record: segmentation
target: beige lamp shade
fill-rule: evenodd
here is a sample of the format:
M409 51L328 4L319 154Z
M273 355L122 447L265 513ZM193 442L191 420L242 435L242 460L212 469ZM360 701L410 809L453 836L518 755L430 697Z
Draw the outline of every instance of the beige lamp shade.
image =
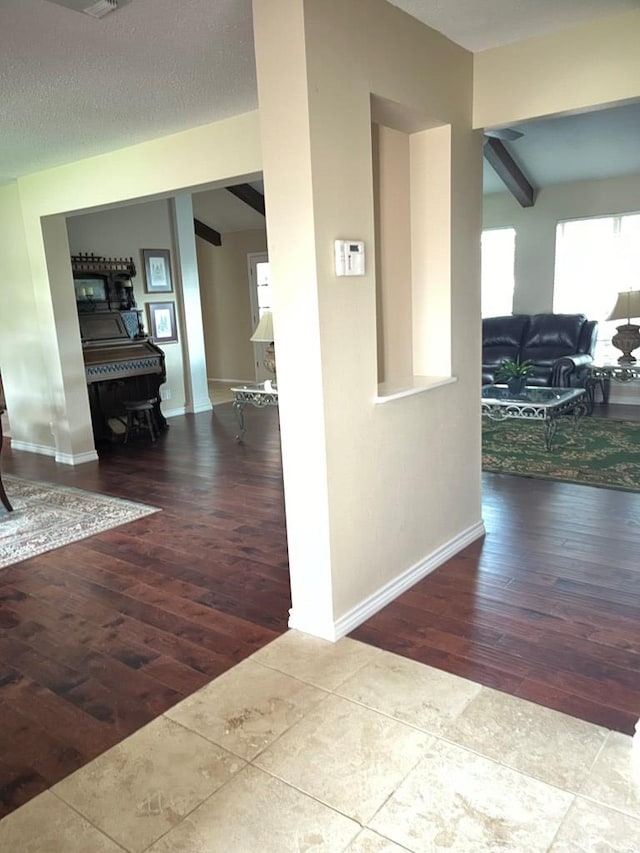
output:
M625 319L629 324L631 318L635 318L640 317L640 291L623 291L618 294L617 300L610 314L607 319L612 320Z
M254 332L250 338L250 341L255 342L274 342L272 311L265 310L262 315L258 324Z

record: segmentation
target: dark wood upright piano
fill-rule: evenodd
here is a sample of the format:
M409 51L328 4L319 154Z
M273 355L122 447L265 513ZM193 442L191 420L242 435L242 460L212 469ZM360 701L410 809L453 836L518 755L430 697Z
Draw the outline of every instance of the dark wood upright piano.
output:
M72 255L72 266L90 407L95 442L120 441L124 433L127 418L125 403L140 400L154 400L153 416L157 430L166 430L168 426L160 408L160 387L166 380L165 357L163 351L145 334L141 319L141 312L135 304L131 279L137 273L132 259L108 258L92 255Z

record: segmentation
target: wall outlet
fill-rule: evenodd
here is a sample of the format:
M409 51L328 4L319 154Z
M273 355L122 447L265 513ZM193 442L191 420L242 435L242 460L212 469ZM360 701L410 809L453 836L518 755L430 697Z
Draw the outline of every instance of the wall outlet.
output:
M171 399L171 391L168 389L162 389L160 393L160 397L162 401L166 401Z

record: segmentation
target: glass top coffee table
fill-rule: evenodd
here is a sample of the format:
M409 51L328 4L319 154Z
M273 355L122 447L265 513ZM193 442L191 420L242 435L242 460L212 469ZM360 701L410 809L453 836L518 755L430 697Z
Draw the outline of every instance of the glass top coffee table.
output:
M482 387L482 415L497 421L508 419L533 420L542 422L545 429L545 445L547 450L551 450L553 439L557 431L558 419L564 416L572 418L574 430L578 428L581 419L588 410L588 402L584 388L526 387L521 394L512 394L506 386L496 385L487 385Z

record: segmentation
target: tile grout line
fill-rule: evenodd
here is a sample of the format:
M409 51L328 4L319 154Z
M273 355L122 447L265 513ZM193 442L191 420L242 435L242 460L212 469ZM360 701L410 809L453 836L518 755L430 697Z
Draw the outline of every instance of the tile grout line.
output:
M326 688L254 659L254 655L261 651L260 649L243 660L251 660L266 669L280 673L288 678L323 694L319 699L301 713L300 717L284 730L270 743L258 752L250 759L245 758L227 747L167 715L171 708L159 716L212 744L242 763L240 769L226 780L199 803L181 817L179 823L169 829L143 849L147 850L180 825L198 809L236 778L246 767L251 766L256 770L276 779L281 783L360 826L360 830L371 829L369 824L426 756L420 756L412 767L407 771L382 804L378 806L369 820L364 823L339 810L334 806L299 788L294 784L265 768L255 765L255 761L282 738L300 724L309 714L313 713L331 696L362 708L375 715L406 727L429 737L429 744L439 741L471 754L537 782L571 796L570 802L557 828L551 843L550 850L571 809L577 801L591 802L637 821L638 816L621 808L606 803L592 796L588 796L580 793L593 769L610 739L615 734L624 735L613 730L569 716L563 712L555 711L559 716L570 717L583 724L606 733L604 738L587 770L578 790L573 791L559 785L542 780L528 772L523 771L465 745L452 740L443 733L436 733L396 717L389 713L372 707L361 701L344 695L338 692L350 679L355 677L374 661L369 661L362 664L333 688ZM52 793L57 800L70 808L97 831L110 840L120 849L126 849L72 805L53 789L55 785L45 790ZM484 689L500 696L509 696L525 704L540 707L523 697L514 697L491 688L478 685L480 690L476 696ZM213 679L186 698L195 697L227 673L233 671L233 667ZM450 722L455 722L476 697L474 695ZM427 667L441 673L443 671L415 661L421 667ZM135 736L136 732L132 732L122 743ZM467 679L461 679L469 684L479 684ZM80 771L90 766L90 762L78 770ZM382 655L387 654L382 650L378 650ZM155 720L151 720L146 726L151 725ZM245 661L241 661L235 666L239 666ZM91 761L99 760L99 755ZM452 678L461 678L451 675Z
M78 815L84 822L88 824L101 834L112 842L125 853L131 853L130 848L124 847L85 815L80 812L77 808L67 801L58 793L51 788L50 788L45 791L41 792L40 796L45 793L51 793L58 801ZM26 805L33 801L31 799Z

